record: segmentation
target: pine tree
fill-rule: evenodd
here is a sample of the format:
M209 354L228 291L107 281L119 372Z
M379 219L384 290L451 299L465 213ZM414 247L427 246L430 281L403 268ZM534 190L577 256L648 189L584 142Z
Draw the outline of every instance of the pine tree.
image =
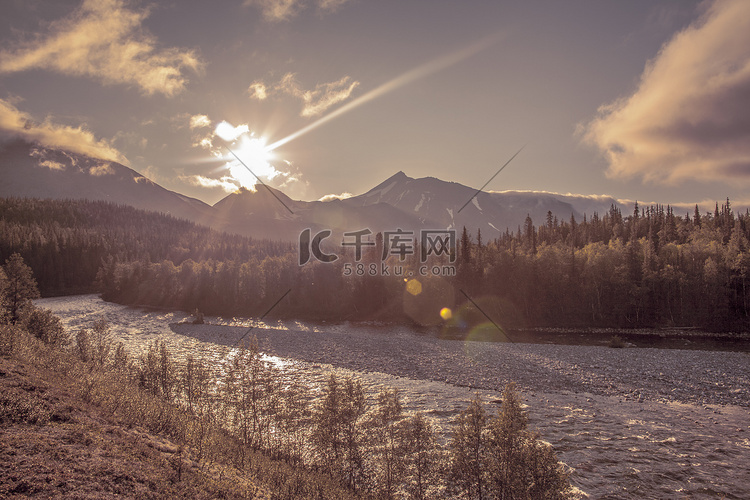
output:
M701 217L698 205L696 203L695 207L693 220L693 224L698 227L700 228L701 226Z
M465 226L464 225L463 229L460 242L460 258L462 263L467 264L471 263L471 240L469 235Z
M532 219L528 213L524 225L524 237L527 247L532 254L536 254L537 246L536 237L536 231Z
M14 253L6 261L4 269L7 280L5 306L11 323L16 324L19 320L22 312L31 304L31 300L40 297L39 292L31 268L24 263L23 259L18 253Z

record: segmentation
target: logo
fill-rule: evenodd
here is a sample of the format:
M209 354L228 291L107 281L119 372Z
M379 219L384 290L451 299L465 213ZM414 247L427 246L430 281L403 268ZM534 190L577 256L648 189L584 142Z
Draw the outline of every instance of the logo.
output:
M400 228L382 233L382 251L380 255L381 266L372 263L368 266L361 262L364 248L377 246L376 242L366 238L373 234L369 228L359 230L343 233L343 239L340 245L342 249L354 248L354 263L344 263L344 275L375 275L390 276L390 267L384 263L390 257L398 257L398 262L403 262L407 257L415 254L415 231L406 231ZM419 261L421 265L418 271L423 276L428 274L455 275L455 266L435 266L431 269L425 265L431 257L446 256L452 265L456 260L456 232L453 228L445 230L419 230ZM321 247L322 242L333 234L330 229L321 230L313 236L311 228L307 228L299 234L299 265L303 266L313 259L325 263L336 262L341 256L334 253L325 253ZM403 265L393 267L394 275L403 275Z

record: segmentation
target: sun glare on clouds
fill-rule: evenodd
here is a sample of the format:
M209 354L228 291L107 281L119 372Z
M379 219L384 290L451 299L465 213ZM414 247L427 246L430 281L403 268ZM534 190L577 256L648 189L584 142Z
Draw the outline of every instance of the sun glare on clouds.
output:
M646 182L674 185L687 180L712 181L718 180L732 184L750 181L750 130L747 111L750 104L750 3L745 0L719 0L708 4L705 14L698 20L674 36L645 67L637 89L629 96L600 107L596 118L578 128L585 142L600 150L608 165L607 176L625 179L640 177Z
M256 137L251 133L247 124L243 124L236 127L226 121L222 121L216 126L215 133L226 142L229 150L221 157L227 161L227 167L231 176L243 187L254 190L256 185L263 180L271 180L281 174L271 163L274 159L274 153L266 147L266 138Z

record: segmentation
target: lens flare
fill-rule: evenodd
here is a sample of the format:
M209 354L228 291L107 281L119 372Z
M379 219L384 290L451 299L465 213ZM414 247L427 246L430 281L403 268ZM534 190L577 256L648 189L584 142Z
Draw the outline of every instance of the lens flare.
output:
M441 318L446 321L450 320L452 317L452 312L450 308L446 307L445 307L441 309L440 314Z
M444 320L441 311L445 308L453 307L455 300L454 289L451 282L441 277L428 276L418 279L408 279L403 292L403 309L405 314L418 324L425 326L437 326L443 324Z
M413 279L407 282L406 288L407 292L415 296L419 295L422 291L422 285L417 279Z
M459 50L454 51L423 64L385 83L305 127L292 134L269 145L268 149L273 150L321 126L328 122L373 100L412 82L424 78L458 63L499 42L504 35L499 33L495 33Z

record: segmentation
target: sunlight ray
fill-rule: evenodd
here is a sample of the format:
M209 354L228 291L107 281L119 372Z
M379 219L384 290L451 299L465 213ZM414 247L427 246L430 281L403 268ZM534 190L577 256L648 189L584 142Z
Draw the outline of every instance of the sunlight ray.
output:
M403 86L447 68L456 64L498 43L505 35L500 33L496 33L485 37L461 49L454 51L423 64L400 75L341 107L316 121L285 137L267 146L268 151L273 150L312 131L330 121L371 101Z

